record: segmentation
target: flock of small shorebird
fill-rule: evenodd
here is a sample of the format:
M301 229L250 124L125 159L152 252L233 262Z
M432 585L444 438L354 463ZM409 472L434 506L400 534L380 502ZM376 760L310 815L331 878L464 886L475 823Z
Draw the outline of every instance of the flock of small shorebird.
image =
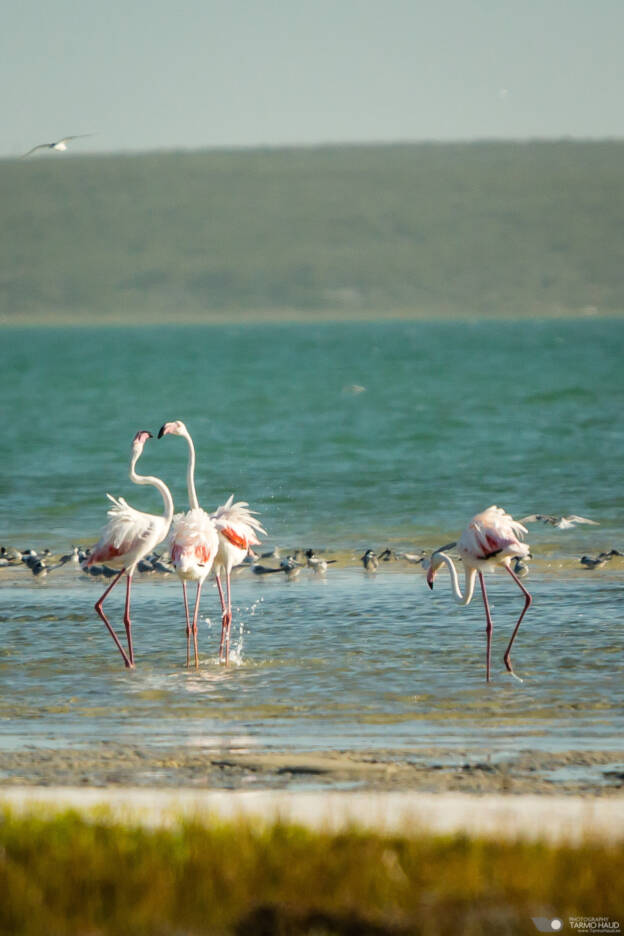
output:
M193 640L194 664L198 668L198 619L202 586L211 572L215 579L222 609L219 661L228 664L232 618L231 577L234 568L247 564L256 576L284 572L289 579L296 576L304 566L323 574L334 560L321 557L312 549L298 550L281 561L278 567L262 565L258 558L279 558L279 549L258 555L252 547L261 545L258 536L267 534L246 502L234 502L233 497L211 514L200 508L195 487L195 447L186 426L180 420L164 423L157 436L176 435L185 439L188 447L187 484L189 511L174 516L173 499L168 487L160 478L136 474L136 466L151 432L139 431L132 441L129 477L135 484L155 486L161 493L165 509L161 516L135 510L123 499L107 495L112 503L108 521L96 546L85 551L78 547L49 566L47 549L42 555L31 549L20 551L0 546L0 567L24 563L38 576L73 561L86 572L113 579L95 605L95 610L108 629L127 668L135 667L130 612L131 583L135 572L175 572L181 580L186 622L186 665L190 666L190 647ZM505 568L524 596L524 604L503 658L507 671L515 677L509 653L532 598L520 579L527 574L526 560L531 558L529 546L523 540L527 522L543 522L561 530L579 524L596 525L596 521L574 515L563 517L535 514L516 520L499 507L491 506L474 517L457 542L449 543L430 554L366 550L360 560L366 572L375 573L380 562L397 559L420 565L426 570L427 583L432 590L436 576L443 564L449 570L454 601L463 606L470 604L477 578L483 595L486 620L486 679L490 681L492 621L483 573L497 565ZM123 621L127 643L125 647L104 612L103 603L125 574L126 594ZM594 557L583 556L580 561L587 568L598 568L622 553L614 549ZM455 565L448 552L455 548L464 568L465 586L462 594ZM190 614L186 583L196 582L195 603ZM166 540L169 558L154 551Z

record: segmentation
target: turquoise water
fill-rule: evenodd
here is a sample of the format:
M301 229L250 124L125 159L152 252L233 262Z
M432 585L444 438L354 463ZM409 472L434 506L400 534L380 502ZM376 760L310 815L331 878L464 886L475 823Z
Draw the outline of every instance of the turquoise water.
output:
M624 442L622 419L624 399L624 320L453 324L413 323L81 330L3 331L2 340L3 469L2 474L3 538L17 545L38 543L57 548L95 537L104 519L106 491L126 495L142 509L160 510L160 495L131 487L126 475L131 439L139 428L156 432L165 420L184 419L199 450L197 478L202 505L210 509L235 491L260 511L272 541L337 548L375 547L389 541L414 545L454 534L476 511L496 502L518 517L535 512L580 514L598 519L608 543L624 529L624 498L619 481ZM185 507L185 445L180 441L149 442L140 470L162 476L171 487L177 506Z
M593 574L581 569L579 556L624 546L624 496L620 483L624 436L623 320L537 321L333 324L163 328L4 330L2 336L2 544L65 551L72 544L93 542L105 520L107 490L155 513L163 508L158 493L131 485L126 472L134 432L183 418L198 447L197 485L201 504L209 510L234 492L259 511L271 545L335 550L342 562L323 579L304 571L295 583L276 576L264 583L243 572L234 582L236 664L226 672L217 664L217 594L207 588L200 634L200 674L185 673L180 587L172 579L137 581L133 603L138 670L129 675L92 608L103 584L66 569L41 580L0 568L2 745L56 745L131 736L155 745L182 738L190 743L306 749L392 746L409 750L434 743L497 752L512 746L615 748L620 743L624 697L621 662L623 560ZM505 678L499 660L522 602L514 583L501 575L490 578L495 626L495 682L485 688L482 608L478 599L466 610L453 606L443 576L431 596L419 568L387 564L370 579L357 559L366 548L431 548L456 537L472 514L495 502L518 517L535 512L587 515L601 524L564 531L532 525L529 538L534 557L527 583L535 598L518 638L514 662L524 684ZM180 510L186 507L184 443L170 437L148 442L139 470L165 478ZM122 595L111 598L112 615L120 612Z

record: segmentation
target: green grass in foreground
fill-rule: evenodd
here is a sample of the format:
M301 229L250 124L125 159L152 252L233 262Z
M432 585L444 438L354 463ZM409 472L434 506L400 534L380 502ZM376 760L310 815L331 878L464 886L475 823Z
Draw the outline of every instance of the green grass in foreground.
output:
M0 818L0 933L15 936L29 934L98 936L102 934L247 934L255 936L290 934L477 934L536 933L531 917L560 917L567 925L567 917L608 915L624 924L624 889L622 885L622 849L601 844L580 847L493 843L457 837L387 836L355 831L327 835L280 823L264 829L245 824L182 824L169 828L149 829L103 821L88 821L71 812L52 818L20 818L6 811Z

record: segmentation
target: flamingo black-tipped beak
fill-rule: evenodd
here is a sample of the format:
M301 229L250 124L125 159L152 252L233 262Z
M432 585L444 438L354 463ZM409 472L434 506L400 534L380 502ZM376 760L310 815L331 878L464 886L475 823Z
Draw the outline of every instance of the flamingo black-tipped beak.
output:
M434 584L432 580L427 579L427 583L430 589L433 590Z
M141 442L143 444L149 438L153 438L152 433L146 430L141 430L134 436L133 443Z
M166 433L166 425L168 424L163 424L160 429L158 433L158 439L162 438Z

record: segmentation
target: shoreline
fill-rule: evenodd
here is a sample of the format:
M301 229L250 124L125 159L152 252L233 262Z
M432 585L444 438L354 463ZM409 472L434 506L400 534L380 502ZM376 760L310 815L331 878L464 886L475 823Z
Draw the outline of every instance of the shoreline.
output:
M9 809L20 814L48 815L72 809L98 821L153 826L177 825L186 822L245 822L255 825L289 824L300 825L319 831L352 831L356 828L392 835L457 835L498 840L542 841L576 845L590 841L617 843L624 840L624 798L606 800L581 797L504 796L492 794L486 796L458 793L433 794L404 792L371 793L335 791L324 792L244 791L168 791L127 787L113 790L94 790L71 787L37 788L18 787L11 790L0 789L0 809Z
M597 311L593 308L528 310L521 313L517 310L484 312L480 314L463 314L455 310L443 310L400 309L382 313L372 310L317 309L313 312L295 309L260 309L256 311L237 310L184 312L176 311L175 324L171 319L171 311L164 309L158 312L113 312L91 317L78 313L21 313L14 316L0 314L0 329L59 328L82 328L104 329L108 327L120 328L169 327L177 329L181 327L260 326L271 326L285 324L312 325L316 324L333 325L404 322L464 324L517 322L520 315L523 321L621 321L624 317L624 310Z
M567 553L560 552L564 544L538 540L538 535L534 535L535 549L543 551L530 559L530 574L527 580L572 578L592 581L598 578L610 583L621 582L624 575L624 555L616 556L602 565L590 568L581 563L578 549L572 554L573 544L569 544ZM89 575L75 563L56 566L62 552L71 548L69 537L60 544L53 543L51 556L40 555L50 563L46 575L37 577L24 562L13 562L0 568L0 587L57 585L66 587L81 586L89 583L98 585L105 580L101 575ZM366 573L359 557L360 548L323 548L320 553L335 564L323 577L323 581L331 582L332 577L341 578L346 575L356 575L364 581L387 575L424 578L425 571L420 563L397 558L381 563L374 573ZM174 572L150 571L137 573L136 581L143 583L179 582ZM436 546L428 541L423 549L403 539L400 543L390 542L389 547L400 551L413 549L427 557ZM613 548L611 539L606 536L601 545L590 544L585 547L589 552ZM254 580L248 565L244 564L234 569L234 576ZM302 551L303 547L279 546L284 555ZM321 578L312 569L303 568L304 577ZM80 545L92 544L97 537L97 532L90 537L84 537ZM262 563L277 568L280 560L269 558ZM11 541L20 542L31 538L14 536ZM501 575L501 569L493 569L491 575ZM42 549L41 542L36 542L37 548ZM457 564L462 560L454 555ZM444 536L441 530L439 538Z

